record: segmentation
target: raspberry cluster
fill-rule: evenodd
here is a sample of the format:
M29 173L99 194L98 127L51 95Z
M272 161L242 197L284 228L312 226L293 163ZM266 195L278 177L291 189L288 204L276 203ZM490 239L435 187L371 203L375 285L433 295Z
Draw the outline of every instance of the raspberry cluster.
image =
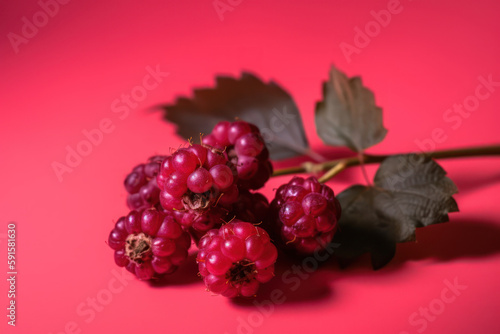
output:
M167 157L163 156L151 156L146 163L140 164L135 167L130 174L128 174L124 181L125 188L128 193L127 200L127 204L130 210L139 210L146 209L150 207L158 207L160 190L157 184L156 177L160 169L161 163Z
M279 187L276 192L276 196L271 205L275 214L276 227L280 229L282 239L287 245L292 247L300 253L310 254L319 248L324 248L332 239L337 228L337 222L340 217L341 210L339 202L335 197L332 189L326 185L319 183L316 178L310 177L306 179L299 177L294 177L290 182Z
M274 264L277 258L277 249L271 242L269 236L265 230L250 223L234 220L219 229L210 230L200 241L199 252L197 258L200 273L209 291L231 298L239 296L248 297L254 296L259 288L259 284L268 282L274 275Z
M191 243L190 237L175 220L171 214L160 212L153 208L140 211L131 211L127 216L119 218L109 236L108 241L109 246L115 250L114 260L118 266L125 268L142 280L148 280L159 275L172 273L186 260Z
M272 174L272 166L269 160L269 152L262 137L259 129L253 124L242 121L229 122L223 121L215 125L213 132L203 138L203 143L226 151L229 159L236 167L239 179L238 184L241 188L254 190L263 187Z
M278 254L275 244L286 250L291 248L300 253L310 254L330 242L337 228L337 222L340 216L340 206L331 188L318 182L314 177L306 178L294 177L290 182L279 187L274 200L270 204L264 195L252 191L264 186L272 173L268 150L258 128L252 124L239 120L234 122L220 122L214 127L213 132L204 137L201 144L191 144L187 147L178 149L169 156L152 156L146 163L136 166L125 179L124 184L128 193L127 204L131 211L124 217L119 218L109 235L108 244L114 251L116 264L127 269L141 280L154 279L166 274L172 274L186 259L193 239L198 248L197 261L200 275L209 291L228 297L250 297L256 294L260 284L269 281L274 275L274 267Z

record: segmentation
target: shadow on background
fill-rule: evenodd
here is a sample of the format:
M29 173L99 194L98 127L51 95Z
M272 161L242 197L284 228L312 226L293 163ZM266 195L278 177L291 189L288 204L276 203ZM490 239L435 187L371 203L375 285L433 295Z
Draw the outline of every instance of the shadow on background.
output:
M314 301L316 303L322 300L326 300L332 297L333 293L330 283L337 274L330 270L324 270L332 264L323 263L318 270L310 273L303 269L301 264L301 260L294 259L287 255L280 253L279 260L276 264L275 271L275 277L267 283L261 285L256 297L252 299L244 298L237 298L230 301L235 305L245 307L253 307L257 304L261 304L269 301L271 296L278 293L281 297L276 298L280 300L284 301L277 304L283 305Z
M454 176L453 179L461 193L469 193L491 185L500 182L500 172L493 173L475 173L473 178L470 174L459 174Z
M200 289L203 290L203 283L202 279L198 275L198 266L196 262L196 257L197 253L196 252L190 253L185 263L180 266L177 271L170 275L165 275L156 280L152 280L148 282L151 287L158 288L167 288L170 286L178 286L198 283L200 285Z
M292 266L301 266L301 260L294 260L289 256L280 255L279 265L276 269L276 277L268 283L262 285L255 300L237 299L231 300L234 305L244 307L255 307L255 303L261 303L270 299L271 292L276 289L282 290L285 297L283 305L314 301L315 302L336 297L331 286L333 281L338 278L347 279L354 276L373 276L389 275L405 270L404 264L409 261L433 260L437 262L443 262L461 259L482 258L500 254L500 221L486 220L456 219L452 218L452 222L435 225L417 229L417 242L402 243L397 245L396 255L388 265L377 271L373 271L368 254L363 255L345 269L340 268L333 257L321 264L318 270L309 274L309 277L300 280L300 284L296 290L291 290L295 285L290 282L290 277L298 277L297 275L291 274L286 275L287 281L282 278L285 272L292 270Z
M407 243L398 245L396 256L388 266L397 266L408 260L413 260L434 259L437 261L448 261L463 258L474 258L491 256L500 253L500 221L495 221L464 219L452 219L452 222L429 226L424 228L416 229L417 241L412 243Z
M452 222L435 225L417 229L417 241L413 242L398 244L395 258L387 266L377 271L372 271L369 256L365 254L345 269L340 269L333 257L321 263L318 270L309 273L303 268L302 259L297 259L285 254L279 253L279 259L275 271L275 278L268 283L262 284L255 299L236 298L229 302L238 307L251 308L270 300L271 294L281 290L282 305L293 305L304 302L315 302L315 305L322 300L327 300L335 297L334 291L331 286L333 281L340 276L344 279L350 276L369 275L389 275L397 271L405 270L404 264L409 261L433 260L437 262L451 261L459 259L480 258L500 254L500 221L485 220L457 219L452 218ZM196 262L196 253L191 253L186 263L182 266L172 275L167 275L157 280L148 283L152 288L162 288L192 284L198 284L202 293L204 288L202 280L198 275L198 270ZM295 267L300 269L300 274L296 271Z

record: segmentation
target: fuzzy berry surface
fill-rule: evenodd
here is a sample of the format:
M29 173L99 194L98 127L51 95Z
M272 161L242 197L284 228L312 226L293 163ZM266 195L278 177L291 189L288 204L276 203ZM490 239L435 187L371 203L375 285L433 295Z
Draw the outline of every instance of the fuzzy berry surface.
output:
M109 235L108 244L114 251L115 262L119 267L124 267L142 281L158 277L164 274L172 274L187 258L189 249L191 245L191 238L188 233L184 231L180 225L171 214L158 211L153 208L140 211L132 211L126 216L119 218Z
M160 197L160 202L164 209L200 214L212 207L219 205L230 205L238 199L238 187L237 187L234 167L223 151L204 145L193 144L186 148L179 149L163 161L157 177L157 183L161 190Z
M213 229L206 233L200 241L197 259L200 274L207 288L210 292L232 298L240 296L245 297L254 297L261 283L267 283L274 275L274 267L277 257L277 250L266 231L261 228L250 223L237 220L234 220L218 229Z
M160 169L161 163L167 156L151 156L147 162L136 166L125 178L124 183L125 188L128 193L127 200L127 205L130 210L141 210L153 207L159 207L159 198L160 190L157 184L156 177Z
M238 184L241 189L250 189L255 190L263 187L272 174L273 170L272 165L269 159L269 153L259 129L254 124L239 120L234 122L224 121L217 123L212 132L203 138L203 143L226 151L230 160L236 167L238 175Z
M337 223L340 217L341 211L340 203L335 197L333 190L327 185L319 183L315 177L310 177L306 179L299 177L293 177L289 183L283 185L278 188L274 199L271 204L274 218L274 226L278 231L282 240L287 247L291 247L300 253L307 254L312 254L315 250L324 248L332 239L337 229Z

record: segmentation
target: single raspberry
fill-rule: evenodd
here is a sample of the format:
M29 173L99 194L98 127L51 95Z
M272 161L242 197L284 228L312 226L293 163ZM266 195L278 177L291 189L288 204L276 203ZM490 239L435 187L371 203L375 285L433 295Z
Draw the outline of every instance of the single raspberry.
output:
M255 295L261 283L267 283L274 275L274 264L277 258L277 249L272 243L266 231L261 228L250 223L234 220L218 229L210 230L200 241L197 259L200 274L204 281L209 291L231 298L239 296L250 297Z
M167 157L163 156L154 156L149 158L147 162L139 165L134 168L130 174L128 174L124 181L124 186L128 193L127 200L127 204L130 210L141 210L153 207L159 207L159 200L160 190L157 184L156 176L160 170L161 162Z
M184 231L171 214L158 211L153 208L140 211L131 211L127 216L119 218L109 236L108 243L111 248L115 250L114 258L117 265L125 268L142 280L148 280L164 274L172 273L186 260L191 243L191 239L188 233Z
M275 197L271 204L274 214L276 227L279 228L282 239L287 245L292 247L301 253L310 254L319 248L324 248L332 239L337 228L337 223L341 213L340 203L335 197L332 189L326 185L319 183L316 178L310 177L306 179L299 177L293 177L290 182L279 187Z
M223 121L216 124L211 134L208 135L203 138L203 143L226 151L230 160L236 167L238 174L238 185L243 189L250 189L254 190L263 187L266 182L271 176L273 169L269 159L269 152L261 135L260 131L255 125L240 120L233 122Z
M230 207L238 198L239 191L236 182L237 178L234 166L228 159L223 151L209 146L194 144L187 148L180 149L163 161L157 180L159 186L161 190L160 201L164 209L174 211L176 219L186 229L191 232L197 241L205 232L222 224Z
M220 203L225 205L234 203L238 196L238 190L235 181L233 166L222 151L211 147L194 144L187 148L180 149L164 160L157 178L157 182L161 190L160 201L163 207L168 210L177 210L193 212L201 212Z
M253 223L258 224L266 220L269 214L269 203L266 197L259 193L252 193L247 190L241 190L237 201L233 204L232 209L227 215L232 218L235 217L240 220Z

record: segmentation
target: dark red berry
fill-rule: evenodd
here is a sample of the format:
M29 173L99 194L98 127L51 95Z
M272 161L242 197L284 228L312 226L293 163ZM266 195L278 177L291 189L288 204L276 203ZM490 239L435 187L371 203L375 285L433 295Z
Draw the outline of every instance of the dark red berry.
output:
M115 250L115 263L121 267L125 267L132 273L142 280L148 280L164 274L172 273L186 260L191 243L191 239L188 233L184 231L181 226L175 219L172 214L158 211L153 208L140 211L131 211L127 216L119 218L109 236L108 241L109 246Z
M250 223L234 220L218 229L210 230L199 242L199 252L197 258L200 273L209 291L231 298L239 296L248 297L255 296L260 284L268 282L274 275L274 264L277 258L277 249L272 243L266 231L261 228Z
M223 197L225 202L233 203L236 199L233 194L226 195L234 191L233 185L236 179L233 174L232 170L233 166L222 151L214 148L195 144L187 148L180 149L164 160L157 178L158 184L161 190L160 201L163 207L167 210L190 211L188 212L196 211L199 213L216 205Z
M141 210L153 207L159 207L159 198L160 190L158 186L156 177L160 169L161 163L164 160L165 156L154 156L149 158L147 163L136 166L129 175L128 174L124 181L124 186L128 193L127 200L127 204L130 210Z
M184 228L192 233L196 241L208 230L219 226L225 221L232 204L238 199L239 190L236 184L237 178L235 168L223 151L212 147L194 144L187 148L180 149L164 160L157 178L161 191L159 198L164 209L174 211L177 220Z
M254 190L263 187L272 174L272 166L269 160L269 152L258 128L253 124L240 120L233 122L224 121L217 124L210 135L203 137L203 143L226 151L229 159L236 167L238 175L238 186L242 189L250 189Z
M337 223L341 213L339 201L335 198L333 190L325 184L320 184L316 178L312 177L305 179L298 177L294 177L290 182L278 188L275 198L271 204L274 218L274 225L279 231L283 242L290 247L292 247L301 253L310 254L317 250L325 247L332 239L337 228Z

